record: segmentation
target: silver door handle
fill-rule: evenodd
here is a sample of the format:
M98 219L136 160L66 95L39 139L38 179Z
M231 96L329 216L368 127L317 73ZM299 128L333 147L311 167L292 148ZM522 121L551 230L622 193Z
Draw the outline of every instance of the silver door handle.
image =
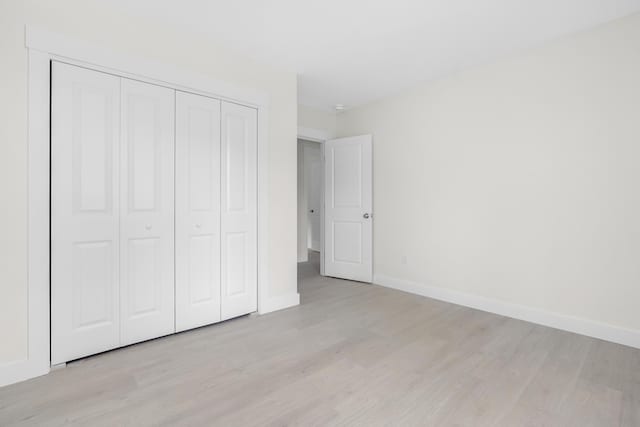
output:
M370 216L369 213L365 213L364 215L363 213L363 218L368 219L369 219Z

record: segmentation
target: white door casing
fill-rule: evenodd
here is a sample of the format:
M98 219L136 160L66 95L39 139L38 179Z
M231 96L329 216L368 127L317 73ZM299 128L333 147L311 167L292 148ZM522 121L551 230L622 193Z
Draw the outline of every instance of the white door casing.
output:
M174 314L174 90L155 85L122 78L121 83L121 103L120 198L120 247L121 345L126 345L175 332Z
M358 136L325 141L325 275L364 282L372 282L372 234L373 230L372 193L372 135Z
M221 102L215 99L177 91L176 96L176 312L176 330L181 331L221 321L220 276L220 116Z
M257 311L257 132L257 109L223 101L221 109L221 257L221 318L224 320Z
M120 338L119 285L119 184L118 171L120 148L120 78L53 61L52 68L51 175L51 191L56 196L51 198L51 344L52 365L118 347Z

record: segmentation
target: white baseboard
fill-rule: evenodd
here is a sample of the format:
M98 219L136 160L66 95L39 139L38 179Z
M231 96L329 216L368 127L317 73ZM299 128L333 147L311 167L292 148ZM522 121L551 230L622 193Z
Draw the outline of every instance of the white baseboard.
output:
M49 369L48 366L42 366L42 365L29 360L21 360L23 361L9 362L11 363L0 364L0 387L23 381L49 373Z
M300 296L298 292L293 294L288 294L280 296L268 298L266 300L262 305L260 309L260 314L266 314L272 312L299 305L300 303Z
M640 331L634 330L577 317L551 312L536 308L516 304L438 287L430 286L420 283L391 277L379 274L375 274L374 283L386 287L484 311L501 315L583 335L640 349Z

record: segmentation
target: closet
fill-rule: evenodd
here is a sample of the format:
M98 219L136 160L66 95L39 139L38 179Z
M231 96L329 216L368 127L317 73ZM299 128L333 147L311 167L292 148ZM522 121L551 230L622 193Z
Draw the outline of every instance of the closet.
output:
M100 352L250 313L257 310L257 112L254 108L53 61L52 65L51 104L51 364L57 364Z

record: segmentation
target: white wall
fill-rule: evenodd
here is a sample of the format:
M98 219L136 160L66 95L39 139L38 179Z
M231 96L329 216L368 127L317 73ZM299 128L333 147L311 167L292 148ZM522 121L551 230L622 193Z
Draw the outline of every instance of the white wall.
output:
M316 109L298 104L298 126L301 127L325 131L332 136L335 135L336 129L336 115L334 112Z
M374 142L375 275L391 282L431 286L452 295L459 293L586 320L640 333L640 48L640 15L635 15L587 32L567 37L531 51L414 88L402 94L338 115L338 136L373 133Z
M296 230L290 226L296 219L296 85L296 74L273 70L239 57L198 36L173 29L169 23L148 22L119 15L109 8L109 3L96 0L7 0L0 2L0 54L2 61L0 68L0 199L3 205L0 214L0 364L25 359L27 350L27 267L26 263L27 239L27 162L27 52L24 46L24 25L30 24L112 50L167 63L242 87L248 87L267 92L270 97L269 122L269 233L272 238L269 247L270 288L269 296L275 297L296 293Z

